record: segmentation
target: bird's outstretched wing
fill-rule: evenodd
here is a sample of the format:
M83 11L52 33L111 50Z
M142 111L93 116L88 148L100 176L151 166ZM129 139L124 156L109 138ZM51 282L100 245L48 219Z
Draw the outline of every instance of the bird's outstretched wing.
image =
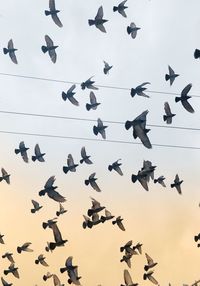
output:
M47 193L49 197L50 198L58 202L64 202L67 200L65 198L56 191L54 189L50 189Z

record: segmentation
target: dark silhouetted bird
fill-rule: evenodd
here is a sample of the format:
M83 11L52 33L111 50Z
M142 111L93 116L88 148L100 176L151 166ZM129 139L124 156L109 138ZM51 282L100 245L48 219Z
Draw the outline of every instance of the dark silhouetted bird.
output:
M66 271L73 270L77 268L79 266L73 266L72 261L73 257L71 256L70 256L66 259L65 263L65 267L61 268L60 267L60 272L63 273Z
M152 271L148 271L150 272L144 273L143 278L144 280L149 279L153 284L158 285L158 283L156 279L152 276L154 272Z
M106 208L104 207L106 206L101 206L101 205L98 201L91 197L92 203L92 207L89 209L88 210L87 214L89 215L87 216L92 216L92 215L101 211Z
M85 147L82 147L81 150L81 155L82 159L80 160L80 164L83 164L85 162L87 164L93 164L93 163L89 158L92 156L88 156L86 153Z
M15 262L12 256L13 256L13 253L6 252L3 256L2 254L2 258L7 258L11 263L15 263Z
M19 278L18 267L15 267L14 263L11 263L7 270L4 270L4 275L9 275L7 274L11 273L17 278Z
M43 45L41 48L43 53L44 53L48 52L52 62L55 63L57 59L57 55L55 51L55 49L59 46L55 46L51 38L47 35L45 35L46 46Z
M95 94L91 91L90 94L90 104L88 103L86 103L86 108L88 111L92 109L92 110L96 110L98 105L99 105L101 104L97 102Z
M89 217L88 217L84 215L83 214L84 220L82 224L82 226L84 229L88 227L88 228L92 228L93 224Z
M176 174L174 181L174 182L175 183L171 184L171 188L175 187L180 195L181 193L182 195L181 187L181 183L182 185L183 180L180 180L178 174Z
M163 187L167 187L166 186L164 182L165 178L164 176L160 176L156 179L154 179L154 183L158 183L157 182L163 186Z
M200 50L199 49L195 49L194 56L195 60L196 59L200 58Z
M138 180L142 186L146 191L149 191L148 184L146 171L138 171L138 174L136 175L132 174L131 179L134 184L137 180Z
M89 19L88 22L89 26L95 25L96 27L97 28L102 32L106 33L106 30L103 24L107 22L108 20L103 19L103 8L102 6L99 8L94 20Z
M106 139L106 134L105 129L109 126L104 126L102 121L99 117L97 121L97 126L93 126L93 132L95 135L99 135L97 134L100 133L103 139Z
M46 263L44 255L42 254L41 253L35 261L35 264L39 264L39 263L44 266L46 266L44 267L50 266Z
M96 82L91 80L93 77L94 76L91 77L84 82L81 83L81 87L83 90L87 88L89 89L98 90L98 88L92 85Z
M123 218L122 220L121 216L119 216L113 221L112 222L113 225L117 224L118 227L123 231L125 231L125 228L123 224L122 225Z
M3 285L4 286L12 286L13 284L14 283L9 283L6 281L5 281L3 277L1 277L1 281Z
M167 124L171 124L172 123L172 119L176 114L171 113L171 110L168 102L165 102L164 104L164 108L166 115L163 115L163 120L166 121Z
M170 81L170 85L172 85L175 79L175 78L179 76L179 74L175 74L174 70L169 66L168 65L169 72L170 73L165 75L165 80L168 81L169 80Z
M46 193L48 196L48 197L58 202L62 202L61 203L66 201L66 199L56 191L54 190L58 187L57 186L53 186L53 184L55 180L55 176L51 176L47 181L45 184L44 189L39 192L39 196L44 196Z
M79 164L75 164L73 158L71 154L69 154L68 157L67 162L67 166L63 166L63 171L66 175L69 171L72 172L76 172L76 168L78 165Z
M97 184L96 182L97 178L95 178L96 173L92 173L86 181L85 179L85 185L89 185L90 184L93 189L98 192L101 192L101 190Z
M125 245L120 247L120 252L123 252L125 249L125 251L127 254L132 252L132 247L131 249L132 244L132 240L128 241Z
M123 174L123 173L120 167L120 166L123 164L118 162L122 159L119 159L113 163L112 164L108 166L108 170L110 171L115 170L118 174L122 176Z
M111 212L109 212L106 208L105 211L105 216L101 216L101 218L100 218L102 222L103 223L108 220L110 220L114 218L115 216L112 215Z
M56 216L59 216L67 212L67 209L66 211L60 202L59 207L59 211L56 211Z
M137 95L149 98L150 97L143 92L148 88L144 87L144 86L151 83L147 82L145 82L135 88L131 88L131 96L134 97L137 93Z
M124 10L128 8L129 7L125 6L125 3L128 1L126 0L122 1L118 6L114 6L113 9L114 12L118 11L123 17L127 17L127 16Z
M52 18L55 24L60 27L64 27L63 26L59 18L58 17L57 13L61 12L59 11L61 10L57 10L55 7L55 0L49 0L49 11L47 10L45 10L45 15L47 16L51 15Z
M27 242L25 243L21 246L18 246L17 248L17 252L20 253L23 251L26 252L33 252L33 250L28 247L33 243L29 242Z
M132 22L130 25L130 26L127 27L127 33L132 35L130 36L134 39L135 39L137 35L137 31L142 28L136 27L135 23Z
M73 284L72 283L76 285L80 285L80 281L79 281L81 278L81 276L78 276L78 267L77 267L74 269L67 270L69 271L67 272L69 277L68 282L69 284Z
M8 53L13 63L18 64L17 59L15 54L15 50L16 52L17 50L18 49L14 48L13 41L11 38L8 43L8 44L7 48L3 48L4 55L5 54L7 54Z
M157 265L157 262L154 262L152 258L146 253L145 254L147 261L147 265L144 266L144 270L147 271Z
M194 236L194 239L196 243L199 239L200 241L200 232L199 234Z
M34 149L35 155L32 156L32 161L34 161L38 160L40 162L45 162L44 158L43 158L45 154L46 153L41 153L40 149L39 144L36 144Z
M10 174L8 174L4 168L1 168L2 176L1 178L0 176L0 182L3 180L5 180L7 184L10 184Z
M57 247L64 246L64 244L69 240L63 240L62 237L61 233L57 225L57 223L53 223L55 224L52 224L49 226L53 231L54 238L55 242L50 242L49 245L50 250L54 250Z
M4 235L0 234L0 242L1 244L5 244L4 240L3 239Z
M194 111L193 107L189 104L188 99L192 97L187 95L190 90L192 86L192 84L188 84L182 91L181 93L181 97L175 97L175 102L177 102L181 101L181 102L183 106L188 112L193 113L194 113Z
M24 141L21 141L19 145L19 149L15 149L15 154L19 154L20 153L24 161L24 162L28 163L28 159L27 150L29 150L29 148L25 147Z
M144 244L138 243L131 248L134 250L138 250L139 254L142 254L142 245Z
M128 271L128 270L125 269L124 272L124 279L125 285L121 284L121 286L138 286L138 283L133 283L132 279Z
M104 74L109 74L110 69L114 66L110 66L106 61L102 61L104 62L104 66L103 70Z
M122 260L121 258L120 262L124 262L123 261L127 263L128 267L131 268L131 260L132 254L128 253L128 254L123 255Z
M50 219L46 222L44 222L43 221L42 226L45 230L48 226L50 229L51 225L52 225L56 223L57 223L57 216L56 218Z
M76 93L72 91L76 88L76 85L75 84L71 86L67 91L67 93L63 92L62 93L62 97L65 102L67 99L74 105L77 106L79 106L79 102L74 98L74 96Z
M31 213L34 213L38 211L43 207L41 206L40 206L38 202L34 200L31 200L32 203L34 208L32 210L31 208Z
M50 278L53 277L53 276L54 275L49 272L48 271L46 275L43 275L43 280L45 281Z

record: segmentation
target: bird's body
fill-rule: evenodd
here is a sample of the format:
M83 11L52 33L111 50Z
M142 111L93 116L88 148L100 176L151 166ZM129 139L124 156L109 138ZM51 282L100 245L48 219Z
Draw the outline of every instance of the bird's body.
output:
M168 102L165 102L164 104L164 108L166 115L163 115L163 120L166 121L167 124L171 124L172 122L172 118L177 114L174 114L172 113Z
M96 182L97 178L95 178L96 173L92 173L86 181L85 179L85 185L89 185L90 184L92 188L98 192L101 192L101 190L97 184Z
M13 258L13 253L6 252L3 256L2 254L2 258L7 258L10 262L14 264L15 262Z
M80 160L80 164L81 164L85 163L91 165L89 164L93 164L93 163L90 159L91 156L87 155L86 152L85 147L82 147L81 150L81 155L82 159Z
M31 200L32 203L34 208L32 210L31 208L31 213L34 213L38 211L43 207L39 205L39 203L34 200Z
M162 185L163 187L167 187L166 186L164 182L165 178L164 176L161 176L156 179L154 179L154 183L158 183Z
M128 8L129 7L125 6L125 3L128 1L126 0L122 1L118 6L114 6L113 8L113 12L114 12L118 11L122 16L126 18L127 16L124 10Z
M27 252L33 252L33 250L28 247L32 244L31 242L27 242L25 243L21 246L18 246L17 248L17 252L20 254L22 251Z
M97 102L95 94L91 91L90 94L90 104L88 103L86 103L86 108L88 111L92 109L92 110L96 110L98 105L99 105L101 104Z
M19 279L19 276L18 267L15 267L14 263L11 263L7 270L4 270L4 275L9 275L7 274L12 273L15 277Z
M56 211L56 216L59 216L67 212L67 209L66 211L60 202L59 207L59 211Z
M44 266L46 267L50 266L46 263L45 258L43 255L44 254L40 254L36 260L35 259L35 264L39 264L39 263Z
M4 168L1 168L2 176L0 178L0 182L3 180L5 180L7 184L10 184L10 174L8 174Z
M63 240L62 237L61 233L57 225L57 223L55 223L51 225L50 228L52 229L54 237L55 242L50 242L49 244L50 250L54 250L57 247L64 246L64 244L69 240Z
M110 213L112 212L109 212L106 208L105 210L105 216L101 216L101 218L100 218L102 223L106 222L105 221L113 219L115 217Z
M146 253L145 254L147 261L147 265L144 266L144 270L147 271L152 268L156 266L157 264L157 262L154 262L152 258Z
M56 176L51 176L47 181L45 184L44 189L39 192L39 196L44 196L46 193L48 196L48 197L58 202L62 202L61 203L66 201L66 199L56 191L54 190L58 187L57 186L53 186L53 184L56 178L54 177Z
M174 181L175 182L171 184L171 188L174 188L175 187L179 194L182 194L181 185L183 181L184 180L180 180L178 174L176 174Z
M122 164L123 163L118 163L120 162L118 161L122 159L119 159L113 163L112 164L108 166L108 170L110 171L115 170L118 174L122 176L123 174L123 173L120 167Z
M98 90L98 88L93 85L95 82L96 81L90 80L94 77L93 76L91 77L84 82L81 83L81 87L84 91L86 88L89 89Z
M104 66L103 70L104 74L109 74L110 69L114 66L110 66L106 61L102 61L104 62Z
M158 283L156 279L152 276L154 272L152 271L148 271L150 272L144 273L143 278L145 281L147 279L153 283L153 284L158 285Z
M122 225L123 218L122 220L121 216L119 216L113 221L112 222L113 225L117 224L118 227L123 231L125 231L125 228L123 224Z
M88 213L87 211L88 216L92 216L92 215L101 211L106 208L104 207L106 206L101 206L101 205L98 201L93 198L91 198L92 200L92 205L91 209L88 209Z

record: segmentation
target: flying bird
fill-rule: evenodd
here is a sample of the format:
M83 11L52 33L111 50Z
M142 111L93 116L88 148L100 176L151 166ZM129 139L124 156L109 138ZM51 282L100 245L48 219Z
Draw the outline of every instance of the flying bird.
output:
M92 216L92 215L101 211L106 208L104 207L106 206L101 206L101 205L98 201L91 197L92 203L92 207L89 209L88 210L87 214L89 215L87 216Z
M132 174L131 179L133 183L134 183L138 180L142 186L146 191L149 191L147 179L147 175L146 172L142 171L138 171L138 174L136 175Z
M55 176L51 176L47 181L45 184L44 189L39 192L39 196L44 196L46 193L48 196L48 197L58 202L62 202L61 203L66 201L66 199L56 191L54 190L58 187L57 186L53 186L53 184L55 180Z
M19 148L17 149L15 149L15 154L19 154L20 153L24 162L28 163L28 159L27 150L28 150L30 149L26 147L24 143L24 141L21 141L19 145Z
M57 218L52 218L54 219L50 219L46 222L43 222L42 225L43 229L46 229L48 226L50 229L51 225L52 225L56 223L57 223Z
M55 7L55 0L49 0L49 10L45 10L45 15L47 16L51 15L52 18L55 24L60 27L64 27L63 26L57 14L58 12L59 14L60 10L57 10Z
M89 26L95 25L96 27L97 28L102 32L106 33L106 30L103 24L107 22L108 20L103 19L103 7L101 6L98 10L98 11L94 19L94 20L89 19L88 22Z
M167 124L171 124L172 123L172 119L176 114L171 113L171 110L168 102L165 102L164 104L164 108L166 115L163 115L163 120L166 121Z
M65 267L60 268L60 272L63 273L66 271L73 270L77 268L79 266L73 266L72 261L73 257L71 256L70 256L66 259L65 263Z
M83 224L82 222L82 226L85 230L88 226L88 228L92 228L93 224L91 219L90 221L90 218L85 215L83 215L84 219Z
M120 284L122 285L120 286L136 286L139 284L137 283L133 283L132 279L128 271L128 270L125 269L124 272L124 279L125 285Z
M101 192L101 190L97 184L96 182L97 178L95 178L96 173L92 173L86 181L85 179L85 184L86 186L90 184L93 189L98 192Z
M35 261L35 264L39 264L39 263L44 266L46 266L44 267L50 266L46 263L44 255L42 254L41 253Z
M79 102L74 98L74 96L76 93L75 94L74 90L76 87L76 85L74 84L67 90L66 94L65 92L62 92L62 97L65 102L67 99L74 105L77 106L79 106Z
M174 70L169 66L168 65L169 73L170 74L165 74L165 80L168 81L169 80L170 81L170 85L172 85L175 79L175 78L179 76L179 74L175 74Z
M67 209L66 211L60 202L59 205L59 211L56 211L56 216L59 216L67 212Z
M132 254L130 253L123 255L122 260L121 258L120 262L124 262L122 261L126 262L126 263L130 269L131 267L131 262Z
M144 280L149 279L153 284L158 285L158 283L156 279L152 276L154 272L152 271L148 271L150 272L144 273L143 278Z
M85 147L82 147L81 150L81 155L82 159L80 160L80 164L83 164L85 161L85 163L91 165L89 164L93 164L93 162L88 158L92 157L88 155L86 153Z
M148 88L144 87L144 86L151 83L147 82L145 82L140 85L134 88L131 88L131 96L134 97L137 93L137 95L149 98L150 97L143 92Z
M35 155L32 156L32 161L36 162L34 161L38 160L40 162L45 162L44 158L43 158L45 154L46 153L41 153L40 149L39 144L36 144L34 149Z
M142 245L144 244L138 243L136 245L131 248L135 251L136 250L138 250L139 254L142 254Z
M152 258L146 253L145 254L147 261L147 265L144 266L144 270L147 271L152 268L156 266L157 264L157 262L154 262Z
M174 182L175 183L171 184L171 188L175 187L179 194L182 194L181 187L181 183L182 185L183 180L180 180L178 174L176 174L174 181Z
M86 103L86 108L88 111L92 109L92 110L96 110L98 105L99 105L101 104L97 102L95 94L91 91L90 94L90 104L88 103Z
M199 49L195 49L194 56L195 60L196 59L200 58L200 50Z
M105 210L105 216L101 216L101 218L100 218L102 223L106 222L105 221L113 219L115 216L112 215L111 212L106 209Z
M113 12L114 12L118 11L122 16L126 18L127 16L124 10L128 8L129 7L125 6L125 3L128 1L126 0L122 1L118 6L114 6L113 8Z
M194 239L196 243L199 239L200 241L200 232L199 234L194 236Z
M38 202L34 200L31 200L32 204L33 204L33 208L31 209L31 213L34 213L40 210L43 206L40 206Z
M97 134L100 133L103 139L106 139L106 134L105 129L109 126L104 126L102 121L99 117L97 121L97 126L93 126L93 132L95 135L99 135Z
M9 275L7 274L12 273L15 277L19 279L18 267L15 267L14 263L11 263L7 270L4 270L4 275Z
M131 253L132 249L131 247L132 245L132 240L128 241L125 245L120 247L120 252L123 252L125 249L126 253Z
M13 258L13 253L6 252L3 256L2 254L2 258L7 258L11 263L15 263L14 259Z
M136 27L136 26L134 22L133 21L130 25L130 26L127 27L127 33L132 35L130 36L134 39L135 39L137 35L137 31L141 29L142 28Z
M112 222L113 225L117 224L118 227L123 231L125 231L125 228L123 224L122 225L123 218L122 220L121 216L119 216L113 221Z
M90 80L94 77L93 76L91 77L84 82L81 83L81 87L83 90L87 88L89 89L98 90L98 88L93 85L95 82L95 81Z
M80 281L79 281L81 278L81 276L78 276L78 267L77 267L74 269L67 270L69 271L67 272L69 277L68 282L69 284L73 284L72 283L76 285L80 285Z
M0 182L3 180L5 180L7 184L10 184L10 174L8 174L4 168L1 168L2 176L0 178Z
M181 101L181 102L183 106L188 112L193 113L195 112L193 108L188 101L188 99L189 99L192 97L187 95L190 90L192 86L192 84L189 84L182 90L181 95L180 97L175 97L175 102L177 102Z
M54 275L49 272L48 271L46 275L43 275L43 280L45 281L50 278L53 277L53 276Z
M104 66L103 70L104 74L109 74L110 69L114 66L110 66L106 61L102 61L104 62Z
M28 252L33 252L33 250L28 247L33 243L29 242L27 242L25 243L21 246L18 246L17 248L17 252L20 253L23 251Z
M3 48L4 55L5 54L9 54L10 57L13 63L18 64L17 57L16 59L15 51L18 51L16 50L18 49L14 48L13 41L11 38L8 43L7 48Z
M63 240L62 237L61 233L57 225L57 223L55 223L49 226L52 229L54 237L55 242L50 242L49 244L50 250L54 250L57 247L64 246L64 244L69 240Z
M158 183L162 185L163 187L167 187L166 186L164 182L165 178L164 176L160 176L156 179L154 179L154 183Z
M44 53L48 52L52 62L55 63L57 59L57 55L55 51L55 49L59 46L55 46L51 38L47 35L45 35L46 46L43 45L41 48L43 53Z
M76 168L78 165L79 164L75 164L73 158L71 154L69 154L68 157L67 162L67 166L63 166L63 171L66 175L69 171L72 172L76 172Z
M115 170L118 174L122 176L123 174L123 173L120 167L120 166L123 164L118 162L122 159L119 159L113 163L112 164L108 166L108 170L110 171Z
M0 234L0 242L1 244L5 244L4 240L3 239L4 235Z

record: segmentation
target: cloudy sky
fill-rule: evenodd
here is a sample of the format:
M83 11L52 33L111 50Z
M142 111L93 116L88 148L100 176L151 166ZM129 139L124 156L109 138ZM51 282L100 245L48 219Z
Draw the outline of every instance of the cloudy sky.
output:
M145 286L152 283L142 279L146 252L158 262L154 275L160 285L191 283L199 278L199 263L200 255L193 238L199 231L199 169L200 151L191 149L155 147L149 150L142 145L105 142L7 134L1 131L79 137L97 139L92 131L94 122L6 114L1 111L30 113L97 120L123 122L133 119L145 110L149 110L146 124L167 126L163 121L164 102L168 101L175 116L171 125L192 128L199 128L200 113L200 91L199 76L200 62L193 57L194 50L200 47L200 40L198 30L200 23L199 13L200 5L199 0L127 0L127 19L112 11L113 6L119 3L113 0L76 0L56 0L56 6L60 11L59 16L63 24L63 28L57 27L50 17L44 16L44 10L48 8L48 0L38 1L8 0L2 2L0 11L1 37L0 48L6 47L11 37L17 50L18 65L13 64L8 56L0 53L0 79L1 83L0 132L1 147L0 152L1 164L11 175L11 185L1 182L0 232L5 235L5 245L0 245L1 254L7 251L13 252L20 275L20 281L9 274L6 279L16 285L53 285L52 279L44 283L42 276L48 271L57 274L62 282L67 285L67 276L59 271L68 256L73 256L75 265L78 265L82 285L119 285L123 283L123 272L128 266L120 262L121 255L119 247L132 239L133 243L142 242L144 254L132 257L132 268L128 271L132 274L133 281ZM42 230L42 222L54 217L59 205L47 197L39 197L38 193L43 187L48 178L52 175L56 175L56 184L60 193L66 197L67 201L64 205L68 212L59 218L58 224L64 238L68 239L68 243L63 247L58 248L51 254L45 252L44 247L52 238L51 230ZM150 127L149 138L153 144L174 145L200 147L199 131ZM124 219L125 233L108 222L86 230L82 228L83 215L91 205L90 197L94 197L116 216L121 215ZM82 91L79 84L76 85L76 98L81 106L76 107L68 101L64 102L61 95L71 84L58 81L81 83L93 75L96 85L119 87L119 89L102 87L94 93L101 104L96 111L87 112L85 105L89 99L89 90ZM142 167L143 160L149 160L157 166L155 176L165 175L167 188L163 188L150 182L149 193L145 191L139 183L133 184L130 177ZM44 163L34 162L24 163L22 159L13 152L22 140L30 149L27 153L31 159L36 142L46 154ZM68 154L71 153L76 163L80 161L80 150L84 145L94 165L78 166L76 173L63 174L62 168L66 163ZM107 123L107 140L135 142L130 131L126 131L123 124ZM194 114L188 113L181 104L175 103L175 96L169 93L180 93L185 86L192 82L191 95L196 95L189 100L195 110ZM44 35L49 35L57 46L57 63L53 64L47 54L42 53L41 46L45 44ZM93 26L89 28L88 19L93 19L102 4L104 11L106 34L101 32ZM150 82L148 94L150 98L137 97L131 98L129 89L147 81ZM96 172L102 192L98 193L84 185L84 181L92 172ZM124 177L107 170L108 165L121 157ZM169 64L180 76L176 79L172 87L164 79ZM177 173L184 181L182 185L182 196L169 187ZM27 241L32 242L33 253L17 254L16 247ZM140 27L136 39L132 39L126 32L126 28L132 22ZM34 261L41 252L47 257L48 269L40 265L35 265ZM36 215L31 214L31 199L38 200L43 207ZM57 80L59 81L37 80L7 76L2 74L19 75ZM103 59L113 66L108 76L103 74ZM9 265L8 261L1 260L0 276ZM153 93L149 91L157 91L165 93Z

